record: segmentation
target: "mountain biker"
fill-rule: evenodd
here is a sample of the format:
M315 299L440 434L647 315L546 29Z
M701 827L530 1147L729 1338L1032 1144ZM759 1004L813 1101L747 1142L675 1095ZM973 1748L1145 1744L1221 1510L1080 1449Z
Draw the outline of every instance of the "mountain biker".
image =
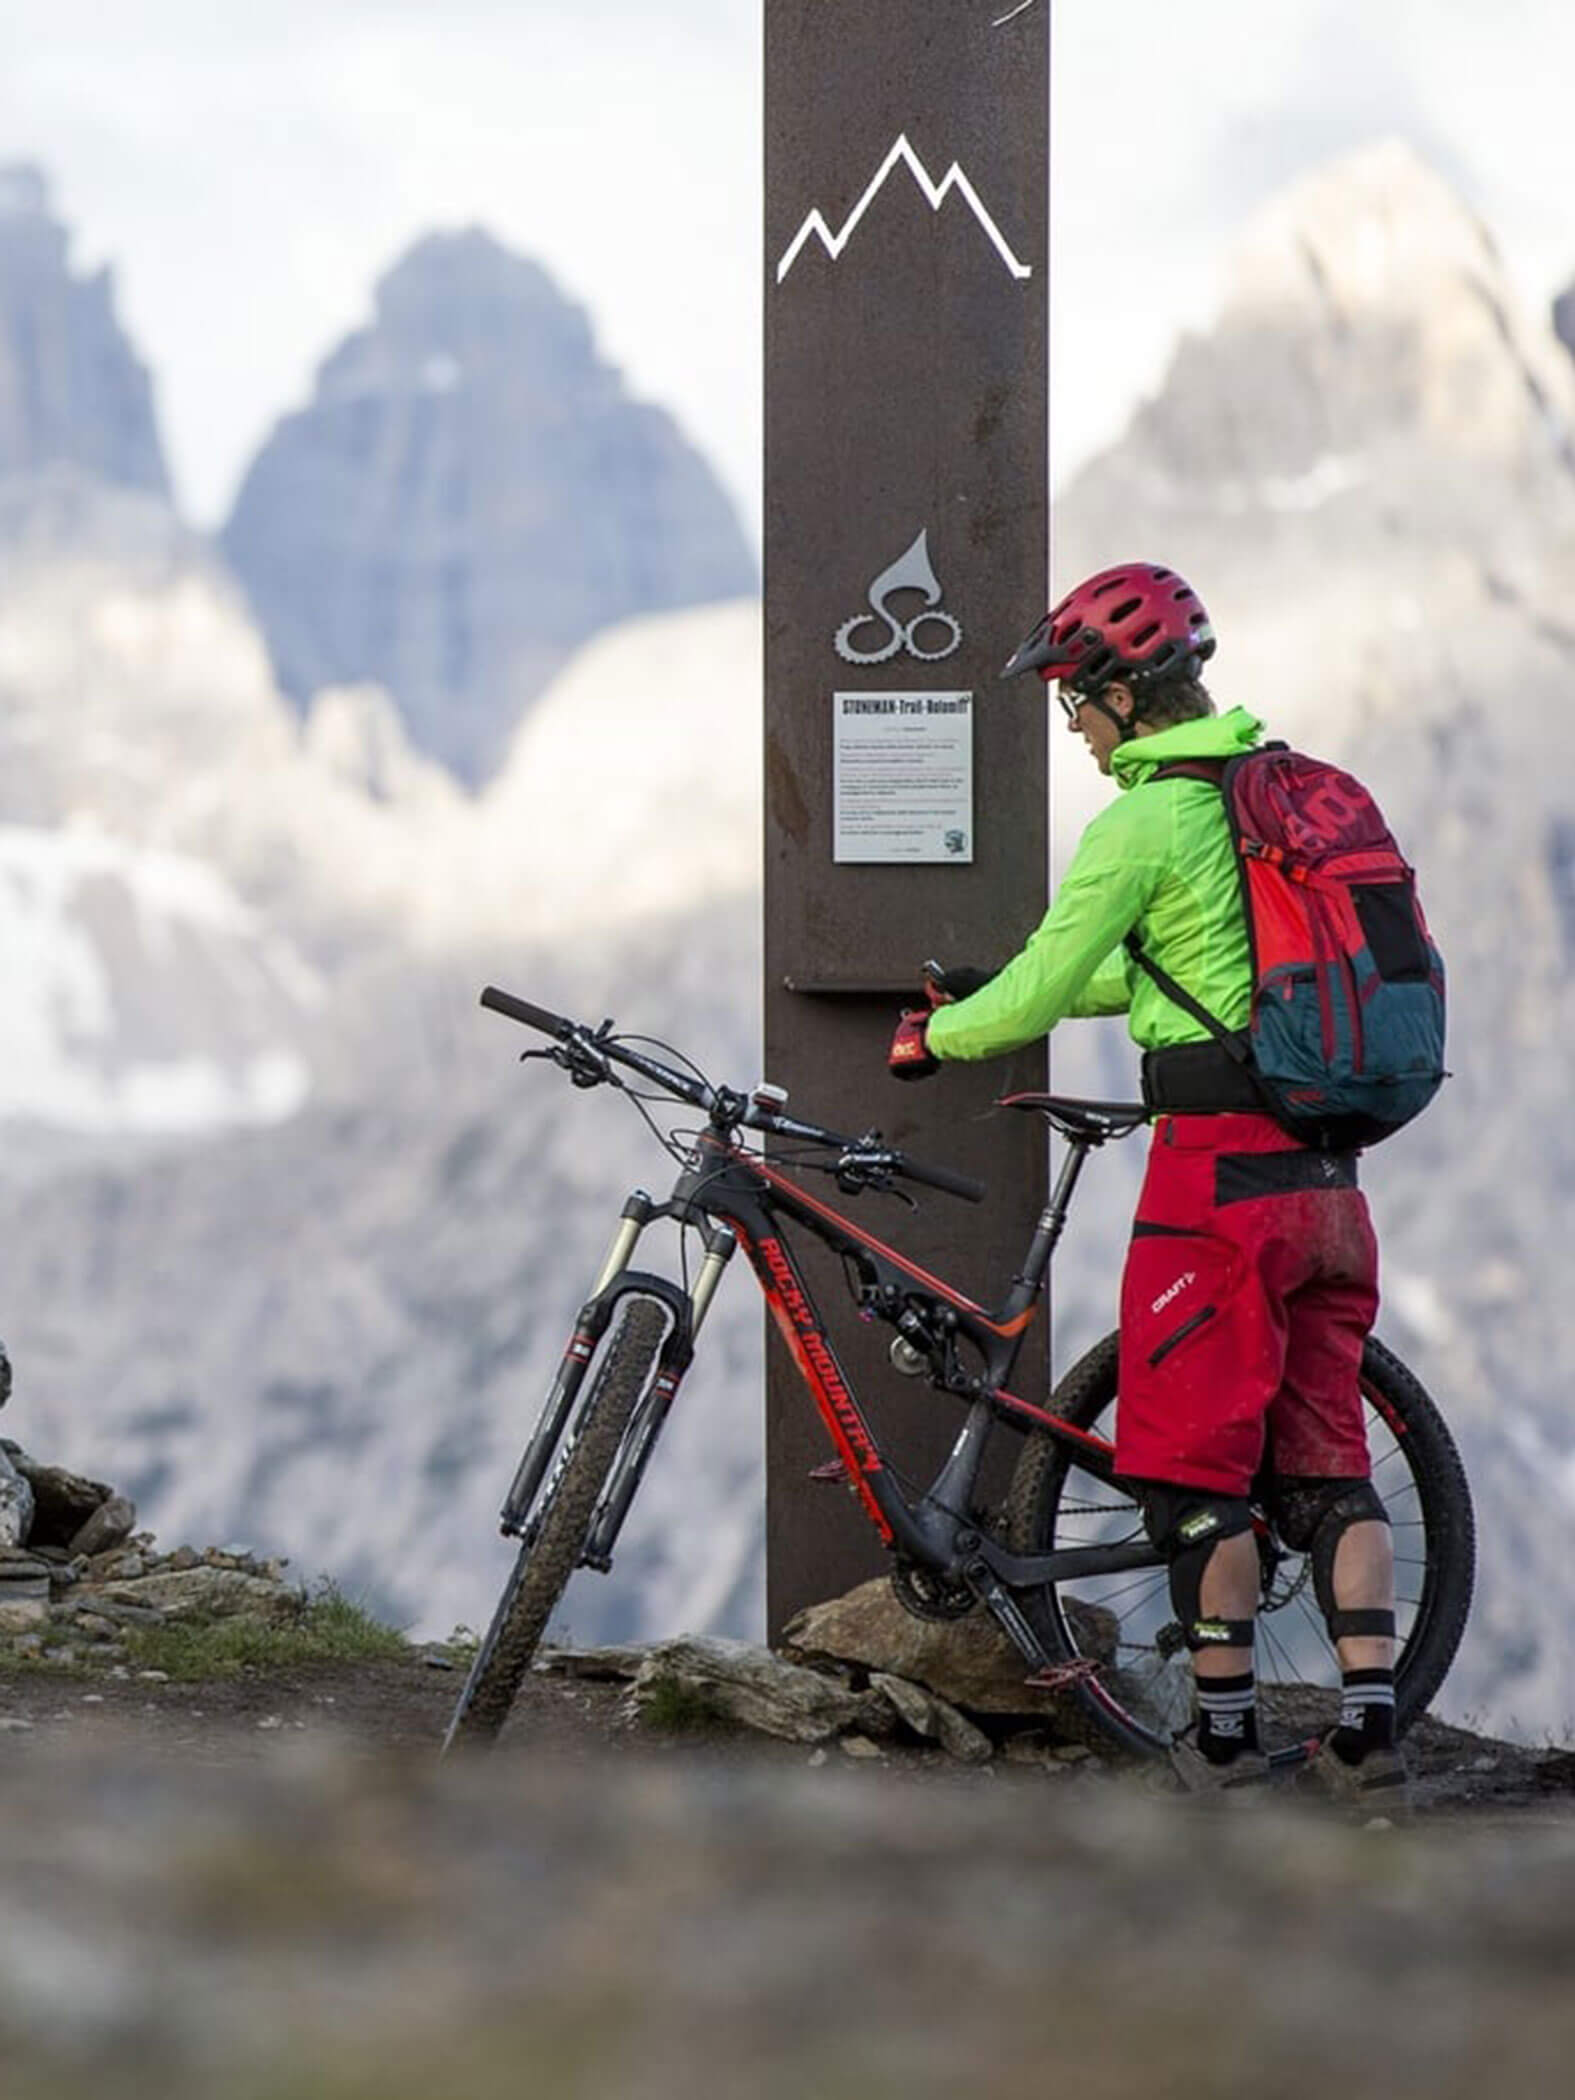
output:
M924 1076L946 1061L990 1058L1029 1043L1067 1018L1122 1013L1143 1053L1143 1093L1156 1118L1121 1287L1117 1471L1137 1492L1149 1535L1167 1558L1172 1599L1194 1663L1198 1715L1172 1753L1178 1779L1189 1788L1235 1785L1267 1773L1257 1723L1252 1641L1261 1574L1249 1500L1264 1494L1281 1539L1311 1557L1314 1591L1342 1665L1342 1713L1304 1772L1307 1783L1345 1799L1405 1782L1395 1745L1393 1556L1387 1516L1372 1486L1357 1373L1378 1303L1376 1245L1353 1154L1310 1150L1271 1118L1240 1065L1131 961L1122 941L1134 930L1152 958L1233 1031L1247 1026L1252 980L1246 917L1221 793L1208 779L1154 776L1171 760L1225 759L1259 744L1263 724L1239 706L1219 715L1199 675L1216 644L1202 601L1172 569L1133 562L1088 577L1037 624L1002 672L1056 682L1069 728L1122 793L1086 827L1048 914L1000 972L950 971L932 1012L904 1014L891 1049L895 1076Z

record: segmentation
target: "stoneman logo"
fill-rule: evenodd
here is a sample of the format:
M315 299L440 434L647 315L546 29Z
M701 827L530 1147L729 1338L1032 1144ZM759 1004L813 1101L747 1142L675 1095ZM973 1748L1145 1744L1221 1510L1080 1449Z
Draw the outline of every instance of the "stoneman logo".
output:
M1157 1315L1162 1311L1196 1281L1196 1272L1189 1271L1181 1275L1152 1302L1151 1313Z
M838 629L833 642L838 656L850 664L869 666L886 662L903 650L923 663L937 662L955 653L964 639L959 622L939 605L943 592L929 554L927 528L920 531L907 551L875 578L866 594L871 611L855 614ZM922 597L923 605L905 622L892 611L888 601L906 592Z

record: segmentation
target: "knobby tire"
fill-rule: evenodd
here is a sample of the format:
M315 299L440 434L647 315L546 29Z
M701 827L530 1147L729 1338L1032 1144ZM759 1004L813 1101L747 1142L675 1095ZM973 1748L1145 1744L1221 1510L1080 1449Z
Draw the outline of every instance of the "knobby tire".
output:
M643 1298L629 1305L610 1340L565 1449L548 1483L459 1700L444 1740L444 1752L459 1744L489 1745L501 1730L556 1605L580 1561L607 1476L660 1351L667 1323L661 1307Z
M1446 1676L1464 1631L1474 1581L1475 1531L1469 1487L1456 1448L1440 1413L1417 1379L1383 1344L1369 1337L1361 1369L1375 1483L1390 1512L1395 1544L1397 1605L1396 1712L1401 1731L1424 1711ZM1060 1661L1094 1655L1102 1665L1093 1682L1077 1685L1075 1697L1101 1731L1140 1753L1164 1754L1176 1724L1149 1701L1142 1670L1160 1668L1156 1631L1174 1618L1163 1568L1104 1579L1053 1584L1020 1596L1038 1634ZM1330 1726L1337 1710L1338 1662L1317 1611L1305 1557L1292 1555L1267 1582L1259 1616L1256 1666L1262 1706L1271 1729L1295 1738ZM1045 1432L1034 1432L1019 1455L1004 1511L1009 1544L1023 1554L1142 1535L1141 1515L1130 1495L1081 1471L1074 1453ZM1111 1436L1117 1387L1117 1335L1095 1345L1059 1382L1050 1405L1076 1427Z

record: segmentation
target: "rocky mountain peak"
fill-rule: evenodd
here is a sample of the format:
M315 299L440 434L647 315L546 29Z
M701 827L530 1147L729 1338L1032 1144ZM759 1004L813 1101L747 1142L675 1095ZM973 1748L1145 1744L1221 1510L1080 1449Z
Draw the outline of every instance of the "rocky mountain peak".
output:
M118 324L112 275L107 267L83 278L69 269L69 231L54 215L47 177L30 163L0 164L0 477L37 472L61 464L79 467L102 481L167 497L169 485L147 373Z
M483 228L474 226L461 231L433 233L420 239L383 275L374 289L376 328L352 339L324 368L323 384L330 387L355 367L354 349L375 342L395 367L427 389L458 385L466 370L524 356L540 367L572 373L580 379L600 368L586 312L561 292L546 271L528 258L513 254ZM454 363L448 374L430 368L433 359Z
M580 643L623 618L749 594L755 569L727 496L666 413L633 400L597 351L587 316L541 268L475 227L422 238L377 283L374 318L324 360L312 405L280 422L249 471L222 541L263 625L281 686L303 707L321 686L377 683L392 695L413 742L472 782L492 772L524 712Z
M1575 375L1546 330L1520 311L1491 235L1452 187L1409 146L1391 140L1342 156L1277 196L1251 221L1237 250L1217 324L1207 337L1183 339L1160 397L1139 415L1129 441L1153 469L1183 483L1226 477L1244 487L1269 476L1284 492L1301 486L1307 501L1319 500L1362 457L1418 443L1468 476L1487 464L1569 480L1571 427L1575 424Z
M1365 313L1435 301L1438 290L1473 278L1497 290L1503 265L1489 229L1435 169L1406 143L1392 138L1356 150L1322 166L1271 199L1249 223L1235 254L1227 306L1232 311L1313 309L1333 320L1353 321Z
M1553 302L1552 317L1555 336L1571 356L1575 358L1575 281L1571 281Z

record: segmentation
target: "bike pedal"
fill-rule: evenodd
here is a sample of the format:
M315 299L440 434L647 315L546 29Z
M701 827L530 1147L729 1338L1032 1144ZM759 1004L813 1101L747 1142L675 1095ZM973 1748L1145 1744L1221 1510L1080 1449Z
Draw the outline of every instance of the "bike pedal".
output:
M1025 1688L1050 1692L1064 1691L1090 1681L1099 1675L1100 1665L1094 1658L1080 1658L1075 1660L1046 1666L1024 1680Z
M811 1469L806 1477L811 1482L822 1484L847 1484L849 1477L844 1462L839 1458L834 1458Z

